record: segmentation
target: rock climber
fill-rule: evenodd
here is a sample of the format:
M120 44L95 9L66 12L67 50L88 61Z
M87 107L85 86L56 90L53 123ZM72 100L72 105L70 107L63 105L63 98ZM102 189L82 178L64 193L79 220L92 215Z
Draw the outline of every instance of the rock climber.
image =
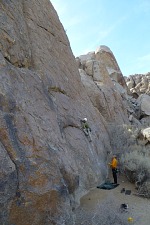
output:
M89 137L89 138L90 143L92 141L91 136L91 129L88 124L87 122L87 118L85 118L81 120L82 126L83 132L84 130L85 135Z
M129 117L129 120L131 124L133 121L133 113L131 113Z
M112 163L109 163L110 166L112 170L113 180L114 178L114 183L117 184L117 171L118 173L117 167L118 163L117 156L115 155L113 155L111 162Z

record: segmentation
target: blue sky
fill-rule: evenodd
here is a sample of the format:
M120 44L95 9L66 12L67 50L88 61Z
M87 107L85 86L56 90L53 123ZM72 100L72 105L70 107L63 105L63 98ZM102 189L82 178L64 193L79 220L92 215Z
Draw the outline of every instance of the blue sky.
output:
M117 61L122 72L125 77L131 74L141 73L145 73L150 72L150 0L75 0L77 1L69 0L50 0L56 10L60 19L60 20L63 25L69 39L72 50L75 57L96 50L98 46L105 45L109 47L114 54Z

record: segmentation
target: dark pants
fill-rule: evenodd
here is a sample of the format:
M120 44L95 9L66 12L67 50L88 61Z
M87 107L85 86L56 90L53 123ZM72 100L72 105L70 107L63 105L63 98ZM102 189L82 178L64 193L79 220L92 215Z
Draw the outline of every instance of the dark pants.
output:
M114 183L118 184L117 183L117 170L116 169L112 169L112 173L114 181Z

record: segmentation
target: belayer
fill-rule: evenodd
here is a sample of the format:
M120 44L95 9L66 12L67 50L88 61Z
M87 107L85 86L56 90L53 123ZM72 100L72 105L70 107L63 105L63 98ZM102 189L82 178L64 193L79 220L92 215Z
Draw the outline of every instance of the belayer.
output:
M115 155L113 155L111 162L110 164L109 162L109 164L112 169L112 173L115 185L116 183L117 185L117 175L118 171L117 167L118 163L117 156Z

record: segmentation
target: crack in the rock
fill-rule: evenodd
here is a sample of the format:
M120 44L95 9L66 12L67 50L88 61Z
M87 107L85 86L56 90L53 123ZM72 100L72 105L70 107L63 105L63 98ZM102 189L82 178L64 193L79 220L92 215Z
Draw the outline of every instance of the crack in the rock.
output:
M1 143L3 147L6 151L10 159L11 160L15 167L16 173L16 180L17 180L16 184L17 182L16 191L16 193L18 189L19 191L19 185L20 187L19 180L19 173L17 164L13 158L13 157L9 151L8 152L7 146L6 148L2 140L0 140Z
M48 29L43 26L39 24L31 18L27 17L28 19L32 21L39 27L43 29L54 37L57 38L55 34ZM57 39L59 42L66 46L68 45L62 41Z

